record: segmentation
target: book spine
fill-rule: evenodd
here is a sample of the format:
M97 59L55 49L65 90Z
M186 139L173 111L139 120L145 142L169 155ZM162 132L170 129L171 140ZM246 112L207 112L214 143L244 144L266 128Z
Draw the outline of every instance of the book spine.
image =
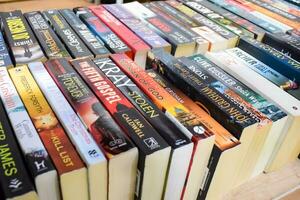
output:
M60 14L57 10L46 10L48 11L43 11L42 13L46 19L50 24L56 33L64 43L69 52L72 56L74 58L93 57L93 55L79 37L72 29Z
M111 53L106 48L100 38L95 36L88 28L75 14L72 10L68 9L63 9L59 11L61 14L69 24L71 27L77 34L94 55L96 57L101 57L106 56Z
M210 115L212 116L219 122L236 137L240 139L240 134L243 129L244 128L255 123L259 120L254 116L242 105L238 102L234 101L232 97L233 95L228 92L228 88L219 81L210 76L206 73L202 71L199 71L198 75L196 75L194 73L181 63L169 55L161 51L157 51L153 57L151 58L152 66L159 66L159 71L181 90L185 91L186 95L198 102L209 111ZM198 76L200 72L202 76ZM231 119L225 121L223 119ZM188 63L189 65L192 63Z
M146 44L137 36L125 26L117 19L111 14L101 6L100 6L89 7L93 13L113 31L117 35L131 48L134 54L134 55L140 51L144 51L146 52L150 50L150 47Z
M11 59L6 45L2 34L0 31L0 67L3 67L10 68L14 66Z
M132 61L124 55L111 55L112 60L116 63L123 72L134 81L137 86L153 101L160 110L164 111L167 117L177 125L183 133L195 142L202 138L205 138L213 135L214 134L206 129L206 128L197 117L170 95L152 79L144 70L139 67Z
M0 68L0 95L7 113L13 129L26 161L28 169L30 170L31 174L34 178L41 174L45 173L52 170L55 170L53 165L45 148L24 106L12 82L6 69L4 68Z
M88 27L95 34L103 41L105 45L111 52L116 53L125 53L130 56L132 56L132 52L130 48L114 33L102 22L93 14L88 10L84 8L79 8L76 12L76 13L79 17Z
M263 44L250 38L242 38L239 43L238 47L256 58L271 67L275 70L284 75L290 79L296 81L296 82L300 82L300 63L292 59L269 46L270 45Z
M78 115L88 130L89 130L97 144L101 146L102 149L105 153L108 158L131 149L134 145L117 124L103 106L98 100L97 98L81 78L74 70L68 62L64 60L54 60L46 63L46 68L64 95Z
M152 127L133 106L109 80L105 76L95 65L92 61L88 60L76 60L71 63L74 67L93 90L97 96L117 122L136 144L140 151L140 154L138 163L138 167L136 195L136 199L141 199L142 193L145 163L146 156L151 154L157 151L167 148L169 146L167 144Z
M180 130L159 110L133 82L128 78L112 60L108 58L100 59L94 60L94 62L99 68L115 85L123 94L135 107L135 108L139 110L145 118L160 134L169 144L173 148L177 148L185 145L189 143L189 139L182 134Z
M167 48L171 45L167 42L157 34L148 27L139 19L129 13L126 9L120 5L116 4L112 5L104 5L104 7L116 17L124 24L147 43L151 48ZM128 13L130 14L127 14L124 17L124 13Z
M38 132L40 137L44 144L56 168L59 175L79 169L84 167L84 166L76 151L68 138L59 122L40 90L26 66L15 68L9 70L10 75L22 100L35 127Z
M5 199L13 199L17 197L31 192L35 193L34 195L37 200L37 195L35 192L33 184L30 180L30 178L25 165L23 162L20 151L13 135L14 135L13 131L8 121L3 105L1 98L0 100L0 160L1 158L0 167L0 186L4 196L0 196Z
M38 43L26 20L20 11L15 11L11 12L5 12L1 13L2 23L3 30L9 47L12 54L15 65L19 65L26 64L30 62L39 61L45 61L46 59L43 52Z

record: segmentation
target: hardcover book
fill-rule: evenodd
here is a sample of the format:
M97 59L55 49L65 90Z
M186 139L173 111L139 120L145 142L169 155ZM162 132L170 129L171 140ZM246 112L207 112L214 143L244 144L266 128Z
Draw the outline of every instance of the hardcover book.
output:
M88 179L86 169L75 149L55 115L50 107L31 74L27 66L21 66L19 67L10 69L9 73L16 88L27 110L30 117L54 164L59 175L61 192L63 199L69 200L79 198L83 200L88 200L89 196L88 191L88 185L87 181Z
M162 48L170 53L171 49L171 45L151 29L141 20L137 18L123 7L122 5L118 4L106 4L108 5L103 5L106 10L107 10L117 18L137 35L147 43L151 48L152 49L158 48Z
M80 120L80 119L76 114L55 83L41 62L36 62L34 63L30 63L28 66L32 74L54 112L61 123L84 163L87 169L88 182L89 188L89 199L106 198L107 196L107 162L103 154L94 140Z
M197 116L190 112L187 108L180 104L162 88L141 68L127 57L124 55L111 55L112 59L127 76L131 78L140 89L155 103L158 108L164 112L166 116L174 122L182 131L189 138L193 141L194 145L193 156L190 162L189 170L187 175L185 184L183 189L181 192L181 198L193 199L196 198L200 187L202 178L204 175L205 168L208 162L209 156L211 153L215 137L213 133L209 131ZM195 159L197 158L203 158L201 159Z
M11 79L10 78L6 68L0 68L0 96L2 100L10 122L15 133L16 138L24 156L26 165L30 173L31 179L34 181L38 195L41 200L60 200L60 192L58 182L58 178L57 173L41 140L19 96Z
M78 72L94 92L98 98L120 126L121 126L125 133L132 139L139 149L139 156L135 197L137 199L161 199L164 189L164 184L167 174L167 168L169 163L170 147L157 132L122 94L105 76L95 64L90 60L76 60L72 61L72 65Z
M87 25L90 30L94 32L104 43L107 49L113 53L125 53L130 56L132 56L132 52L130 48L113 32L102 22L88 9L86 8L76 8L75 11L77 16Z
M273 68L275 70L292 80L300 83L300 63L289 57L289 56L285 55L266 44L261 43L250 38L242 38L238 46L239 48L253 56L257 59L269 66Z
M167 3L188 16L195 20L198 24L202 26L206 26L216 32L223 37L227 39L228 43L227 49L228 48L235 47L237 43L238 39L238 36L235 34L226 29L207 18L198 13L190 8L186 6L181 3L174 1L167 1Z
M104 44L100 38L95 36L84 23L80 20L78 16L76 16L74 12L70 9L61 9L63 10L59 10L59 11L71 27L81 39L93 54L96 57L104 57L111 53L109 51L104 45Z
M191 38L187 38L184 34L171 24L169 22L158 16L153 12L138 2L132 2L130 3L123 4L123 5L126 9L140 19L144 21L158 34L170 43L172 47L171 51L174 56L179 57L177 56L191 55L194 51L195 47L195 43Z
M299 109L300 105L299 101L279 88L275 85L248 67L246 63L241 59L237 56L233 56L227 53L223 56L220 56L224 52L220 52L214 59L214 63L218 61L218 65L228 72L242 81L250 87L255 90L259 92L259 94L279 106L288 116L285 126L284 131L278 137L273 139L277 140L275 145L270 159L264 172L269 172L278 169L286 164L291 161L297 158L299 151L299 141L296 136L300 127L299 125L300 115Z
M68 24L64 18L61 15L58 10L46 10L48 11L43 11L42 13L45 18L50 24L56 33L65 45L72 57L75 58L93 57L93 54L91 53L87 47L79 37Z
M65 47L58 37L52 29L46 20L45 20L40 12L28 12L30 13L25 13L24 15L30 25L36 36L48 59L53 59L63 57L67 58L71 58L70 54L69 53L66 49Z
M189 165L193 148L193 144L175 124L165 116L163 112L157 108L139 88L131 80L128 76L124 74L121 70L111 59L107 58L93 60L94 62L99 68L109 79L123 94L135 107L136 109L140 111L145 118L150 123L172 148L171 153L169 164L168 173L166 180L165 186L165 190L163 198L170 199L180 199L181 192L183 188Z
M38 198L37 193L35 192L33 183L31 181L25 165L21 156L20 150L16 142L13 131L8 121L7 116L0 97L0 159L0 193L1 197L5 200L37 200Z
M135 184L137 170L138 152L134 145L117 124L82 79L75 71L69 63L63 59L46 62L46 67L52 77L75 111L91 134L98 145L103 151L108 161L108 200L129 199L127 200L134 198Z
M2 32L0 32L0 67L4 67L9 68L14 67L14 66L11 59L6 45L3 37Z
M19 65L26 64L30 62L39 61L45 61L46 59L42 50L27 22L20 10L9 12L0 12L0 16L2 19L2 28L11 53L12 53L12 57L15 65Z
M144 67L146 62L147 53L151 48L143 41L136 35L123 24L103 7L104 6L92 6L88 8L103 22L130 47L134 54L132 58L133 59L141 66Z

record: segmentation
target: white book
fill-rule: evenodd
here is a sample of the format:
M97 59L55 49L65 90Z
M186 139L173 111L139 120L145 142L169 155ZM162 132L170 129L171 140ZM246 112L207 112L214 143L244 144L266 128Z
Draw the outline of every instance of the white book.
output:
M16 136L17 140L24 155L26 163L34 181L38 195L41 200L60 200L60 192L57 173L42 142L26 110L22 101L19 96L5 66L0 69L0 96L3 102L6 111L7 111L9 119Z
M288 115L286 121L282 127L275 133L267 139L268 144L265 150L265 156L270 158L264 161L267 163L264 171L267 172L278 169L287 163L297 158L300 150L300 140L299 136L300 122L300 101L299 101L250 68L247 63L230 52L233 50L226 50L226 52L208 53L207 56L218 64L223 69L238 79L246 84L251 88L256 91L264 97L277 105ZM259 168L263 166L256 166Z
M102 199L107 199L107 181L108 177L107 172L107 160L90 134L82 123L80 119L74 111L54 81L41 62L35 62L28 65L28 66L32 74L48 101L64 128L70 139L74 145L79 154L86 165L88 170L88 176L89 194L91 200Z

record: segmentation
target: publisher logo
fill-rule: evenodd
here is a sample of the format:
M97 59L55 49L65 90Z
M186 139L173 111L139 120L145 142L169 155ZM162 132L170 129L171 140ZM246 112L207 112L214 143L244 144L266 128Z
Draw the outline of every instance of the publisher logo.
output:
M152 137L144 139L144 143L152 150L156 148L157 148L161 147L159 146L157 141Z
M200 135L205 133L205 130L203 126L196 126L193 128L194 132L195 132Z
M9 184L9 188L13 189L17 189L20 188L21 184L22 186L22 182L16 178L15 178L11 180Z

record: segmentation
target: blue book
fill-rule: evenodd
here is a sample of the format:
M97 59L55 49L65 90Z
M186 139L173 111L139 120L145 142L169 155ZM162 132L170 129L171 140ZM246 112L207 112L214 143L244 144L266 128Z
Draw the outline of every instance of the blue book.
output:
M0 67L6 67L8 68L13 67L13 64L7 49L7 47L4 40L2 33L0 31Z

